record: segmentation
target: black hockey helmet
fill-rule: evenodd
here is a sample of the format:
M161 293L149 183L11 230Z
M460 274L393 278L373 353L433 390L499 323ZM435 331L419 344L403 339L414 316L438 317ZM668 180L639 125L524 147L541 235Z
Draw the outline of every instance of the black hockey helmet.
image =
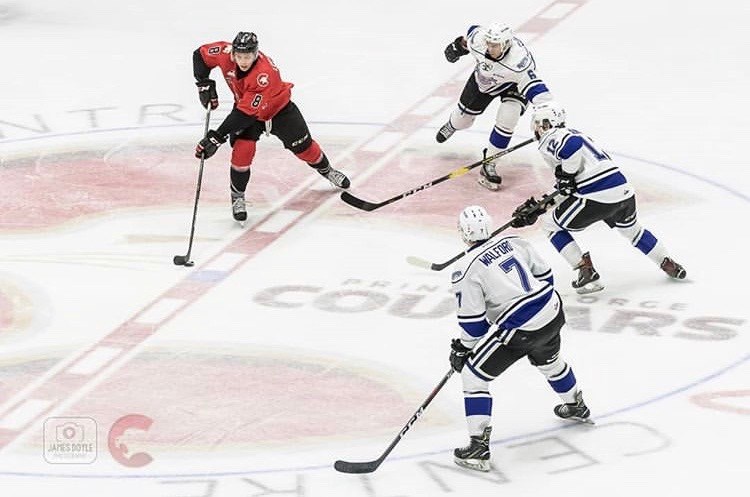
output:
M251 32L239 32L234 39L232 43L232 48L233 52L246 53L255 53L258 49L258 40L256 34Z

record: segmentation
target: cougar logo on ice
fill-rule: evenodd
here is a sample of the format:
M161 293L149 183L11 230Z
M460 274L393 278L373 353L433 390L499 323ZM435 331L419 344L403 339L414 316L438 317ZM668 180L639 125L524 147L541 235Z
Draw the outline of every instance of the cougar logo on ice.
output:
M264 73L260 73L257 78L257 82L260 86L264 87L268 86L269 82L269 78L268 74Z

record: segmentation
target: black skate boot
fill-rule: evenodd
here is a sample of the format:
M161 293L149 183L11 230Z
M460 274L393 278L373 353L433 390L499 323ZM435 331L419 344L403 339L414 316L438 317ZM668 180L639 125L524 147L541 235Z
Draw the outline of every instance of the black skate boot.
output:
M668 275L672 278L679 279L686 279L686 271L683 266L676 262L672 259L668 257L665 257L659 267Z
M247 220L247 213L245 199L244 194L237 194L233 192L231 197L232 203L232 211L234 219L242 224Z
M471 436L469 446L454 449L454 461L457 465L471 469L486 472L490 471L490 451L489 446L490 436L492 428L487 426L481 436Z
M346 175L342 172L332 168L329 166L323 169L318 169L318 171L321 175L327 179L335 186L339 188L346 189L350 187L350 181Z
M577 280L572 281L572 285L578 294L587 294L603 290L604 287L598 281L600 277L598 273L595 269L591 260L589 252L587 252L583 254L580 263L573 269L578 270Z
M478 179L478 183L492 191L498 191L503 179L497 174L496 169L496 164L491 162L492 163L484 164L480 170L480 175Z
M327 156L323 153L322 159L316 164L310 164L319 174L327 179L335 186L339 188L346 189L350 187L350 181L345 174L331 167Z
M554 412L559 418L568 419L590 424L594 424L590 417L590 411L583 399L581 390L575 394L575 403L568 403L560 404L554 407Z
M442 143L449 139L453 135L456 130L449 121L440 128L436 136L437 143Z

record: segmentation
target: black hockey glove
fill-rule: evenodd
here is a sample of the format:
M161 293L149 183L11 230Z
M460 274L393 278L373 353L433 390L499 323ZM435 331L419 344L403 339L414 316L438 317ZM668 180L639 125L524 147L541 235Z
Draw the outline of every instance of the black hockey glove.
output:
M218 95L216 89L216 84L214 80L210 79L203 79L196 82L196 86L198 87L200 104L205 108L210 107L212 110L218 108Z
M462 370L471 353L471 349L467 348L462 344L460 339L456 338L451 341L451 351L449 359L450 364L454 371L459 372Z
M511 226L515 228L520 228L533 225L537 221L538 217L546 211L546 207L542 206L534 197L531 197L513 211L513 218L511 221Z
M563 195L569 196L577 191L577 186L575 178L576 174L574 173L568 173L563 170L561 165L558 165L555 170L556 183L556 187L560 192Z
M449 62L454 63L459 60L460 57L469 53L469 51L464 46L463 37L459 36L445 48L444 53L445 57Z
M195 150L195 158L209 158L215 154L221 144L225 143L226 139L213 130L209 130L205 138L199 141Z

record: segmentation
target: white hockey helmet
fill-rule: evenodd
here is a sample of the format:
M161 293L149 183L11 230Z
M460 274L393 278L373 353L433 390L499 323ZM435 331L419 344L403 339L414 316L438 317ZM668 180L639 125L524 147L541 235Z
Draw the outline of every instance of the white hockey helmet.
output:
M551 129L565 126L566 117L566 113L563 107L554 102L548 102L535 107L531 119L531 130L538 139L546 132Z
M494 22L485 28L484 36L486 43L498 44L502 46L501 52L504 53L510 46L514 36L513 32L509 25L501 22Z
M475 205L466 207L461 213L458 222L458 228L461 234L463 241L468 244L472 244L476 242L486 240L490 237L492 224L492 218L483 207Z

